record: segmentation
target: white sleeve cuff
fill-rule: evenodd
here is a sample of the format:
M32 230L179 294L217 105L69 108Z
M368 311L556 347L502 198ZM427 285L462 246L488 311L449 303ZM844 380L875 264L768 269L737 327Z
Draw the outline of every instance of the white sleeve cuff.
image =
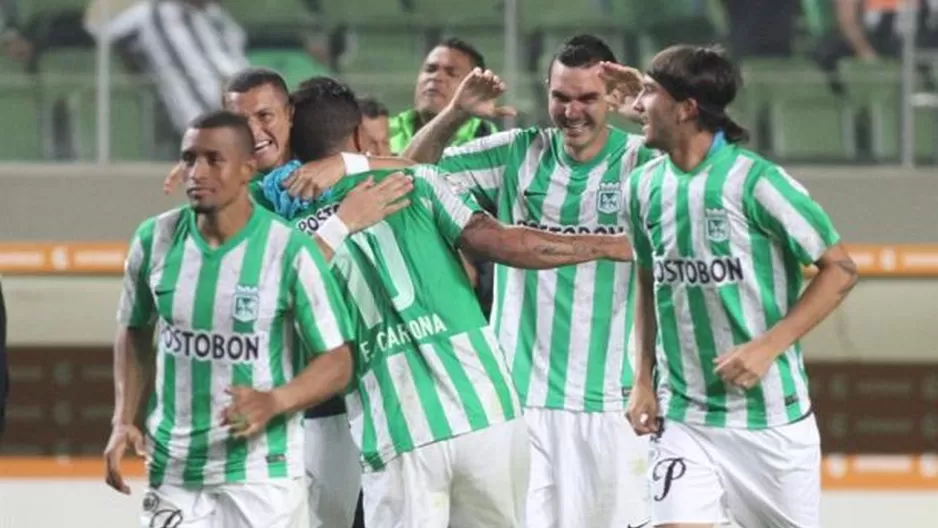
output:
M349 235L349 229L345 223L339 218L337 214L334 214L328 218L316 232L317 236L328 246L335 252L341 247L345 240Z
M347 175L371 171L369 160L367 156L362 154L342 152L341 155L345 165L345 170Z

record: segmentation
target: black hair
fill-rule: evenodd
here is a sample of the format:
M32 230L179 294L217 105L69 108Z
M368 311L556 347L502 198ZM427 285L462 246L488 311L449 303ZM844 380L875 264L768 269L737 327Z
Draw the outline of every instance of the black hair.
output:
M200 115L195 118L189 123L187 128L192 129L208 129L227 128L233 130L238 137L239 147L249 156L253 155L254 149L254 138L250 127L246 118L235 113L225 110L215 110Z
M554 62L558 62L567 67L584 68L593 66L600 62L616 62L615 55L606 43L598 37L588 34L579 34L564 41L552 59L547 73L549 82Z
M711 132L723 130L728 142L734 143L747 141L750 133L725 113L727 106L732 103L743 84L742 76L738 68L728 57L721 47L713 46L675 45L659 52L653 59L646 73L676 100L680 101L692 99L698 104L698 124L701 129Z
M242 94L258 87L267 85L273 87L276 91L280 92L288 102L290 94L285 80L279 73L272 69L260 67L251 67L239 71L229 78L225 84L224 89L224 93L237 93Z
M290 137L291 150L294 156L302 162L314 161L337 153L360 124L362 114L354 93L347 85L328 77L314 77L302 83L291 96L294 106L294 114Z
M375 98L371 97L364 97L358 99L359 106L363 116L372 119L389 116L389 110L385 105Z
M444 47L458 51L469 57L473 68L477 67L483 69L486 67L484 57L475 47L466 41L456 37L450 37L439 42L435 47Z

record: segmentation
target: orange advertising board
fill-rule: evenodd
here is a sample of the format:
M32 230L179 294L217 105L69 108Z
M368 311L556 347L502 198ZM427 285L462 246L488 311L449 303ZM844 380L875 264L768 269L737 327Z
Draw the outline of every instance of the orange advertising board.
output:
M879 490L938 491L938 456L913 456L891 455L886 456L864 455L849 456L832 455L825 457L822 466L822 487L826 490ZM0 457L0 479L31 479L104 478L104 464L102 459L90 457ZM141 458L130 457L122 462L121 468L125 477L143 477L145 469Z
M100 242L78 242L44 243L22 242L18 243L0 243L0 273L11 275L38 275L57 274L74 275L93 274L116 275L121 274L127 247L126 243ZM856 262L862 275L873 277L938 277L938 244L877 245L856 244L847 246L851 255Z

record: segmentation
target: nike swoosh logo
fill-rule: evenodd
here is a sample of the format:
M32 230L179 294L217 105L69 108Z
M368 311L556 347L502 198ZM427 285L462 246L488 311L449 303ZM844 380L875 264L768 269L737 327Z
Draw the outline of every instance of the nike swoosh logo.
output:
M640 524L635 525L629 524L626 526L629 528L641 528L649 524L650 522L650 520L646 520L646 521Z

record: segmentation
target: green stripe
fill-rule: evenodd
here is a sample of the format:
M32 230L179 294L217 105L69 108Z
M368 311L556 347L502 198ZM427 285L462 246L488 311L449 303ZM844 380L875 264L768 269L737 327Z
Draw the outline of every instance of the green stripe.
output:
M667 417L679 421L684 421L688 408L688 402L684 396L687 392L687 382L684 374L676 315L673 299L673 289L670 285L662 284L655 287L655 299L657 306L658 337L666 354L666 365L668 369L668 378L673 394L667 410ZM664 227L662 213L662 191L651 195L648 218L655 225L651 232L651 248L663 248L662 232ZM661 189L666 173L666 165L662 162L651 176L652 180L651 189ZM646 226L639 225L637 229L646 229Z
M391 441L397 453L408 452L414 448L413 440L405 421L401 402L394 385L388 366L388 361L376 361L372 361L372 368L380 393L381 402L386 419L386 423Z
M409 369L422 409L422 415L426 420L434 439L452 437L452 429L447 417L446 412L430 371L430 367L422 356L422 351L416 347L408 346L402 351ZM445 361L444 356L448 353L453 354L452 350L438 349L435 345L433 351L441 361ZM403 419L399 421L403 424L407 421Z
M717 352L714 342L712 325L703 294L698 287L686 288L689 313L692 323L694 338L707 396L707 413L705 419L706 426L725 426L726 414L726 388L721 378L713 372ZM676 203L676 233L678 250L681 257L693 259L695 257L689 198L689 186L691 177L702 178L707 177L706 173L695 176L680 175L676 177L678 185Z
M433 347L434 351L441 362L456 391L464 412L473 430L478 430L489 426L489 422L479 396L457 355L477 353L473 350L455 350L451 339L437 341ZM450 433L446 435L446 439L452 434ZM439 435L434 438L441 438Z
M614 321L608 316L597 316L597 314L611 314L613 309L613 299L616 264L608 261L596 261L596 266L592 308L593 317L589 329L587 356L587 365L585 385L586 389L584 405L584 412L604 412L605 394L605 374L608 351L612 345L609 341L612 322L621 325L622 321ZM631 383L631 370L629 369L628 382ZM627 348L622 352L627 356ZM626 357L625 363L629 364ZM625 366L623 372L623 378L625 371Z
M201 485L204 478L204 470L208 456L208 435L211 428L212 414L212 361L193 359L189 360L191 392L191 426L190 441L183 476L183 480L188 484ZM192 313L192 330L209 330L213 329L214 303L221 264L224 254L214 253L207 255L203 254L195 291Z
M548 388L546 399L546 408L563 408L567 381L567 371L569 364L572 325L575 307L574 298L576 279L580 266L572 265L556 269L556 282L549 357ZM569 175L563 203L560 208L559 221L560 225L578 225L580 217L581 199L587 183L590 171L573 168Z
M475 329L467 333L473 348L476 352L481 363L497 394L505 420L515 419L517 413L511 393L513 389L504 375L496 354L501 354L500 350L493 350L485 338L481 329Z
M361 398L362 414L363 421L362 436L360 442L362 454L365 463L374 470L378 470L383 469L385 464L378 451L377 436L374 419L374 414L371 409L372 402L371 397L363 382L359 382L357 393Z
M620 384L623 389L631 389L634 382L634 373L632 365L629 359L629 347L634 324L634 320L636 305L636 281L638 280L636 267L633 264L629 269L628 287L626 297L626 311L623 349L625 354L621 373ZM597 292L602 288L597 287Z
M260 274L268 238L269 230L261 230L248 239L245 254L239 276L238 285L245 286L258 287L260 280ZM230 437L227 440L227 456L225 464L225 473L226 481L231 482L243 481L246 477L246 461L248 453L247 440ZM253 370L250 365L235 363L232 367L231 386L249 387L253 386ZM255 329L254 321L244 322L233 318L233 331L237 333L253 333Z
M288 470L286 457L288 442L288 418L282 415L273 417L264 430L268 445L267 466L269 478L280 478L288 476ZM285 323L281 315L271 320L269 334L269 367L271 374L271 382L274 387L285 385L288 381L284 368L282 355L286 342L287 337L286 332L293 332L293 328ZM279 286L277 306L288 306L291 293L288 282L285 278L294 276L296 272L292 269L297 256L292 251L286 253L281 263L281 281ZM265 244L273 223L268 220L265 226L260 226L255 236L260 237L259 231L264 231Z
M141 264L136 277L134 277L135 285L134 300L129 320L133 324L149 322L153 311L153 299L148 281L154 232L156 220L151 218L138 229L137 240L142 249Z
M838 238L836 231L829 217L824 213L822 208L808 196L793 186L788 179L782 175L779 168L775 167L771 174L772 177L766 178L767 182L775 188L789 204L811 227L819 237L828 245L833 244Z
M798 394L796 388L794 378L800 376L807 386L808 381L806 372L802 367L800 358L802 353L800 342L796 342L794 346L777 358L778 365L780 372L784 369L787 375L783 375L783 383L786 405L786 412L790 422L799 419L808 411L809 402L799 401L795 398ZM786 290L788 311L797 303L801 292L803 280L803 269L795 255L786 252L782 257L786 279ZM774 326L779 321L775 321L766 328Z
M503 165L509 154L512 147L512 142L503 145L479 151L446 156L439 161L438 166L448 172L460 172L478 170L491 170Z
M540 406L544 403L527 401L532 374L533 349L535 344L536 323L538 318L537 296L538 292L538 271L524 271L523 297L519 323L520 327L513 360L512 373L519 395L526 406ZM523 195L527 205L529 219L539 223L547 190L556 165L556 158L550 155L549 151L545 150L531 184L526 191L518 188L518 194ZM521 195L516 198L521 200Z
M739 346L749 341L754 331L745 327L745 315L742 304L739 284L720 286L718 290L723 308L728 316L729 328L734 346ZM714 166L708 178L705 191L705 209L710 210L720 210L725 212L723 200L727 178L730 172L741 158L733 156ZM762 428L766 425L765 398L761 383L746 391L747 424L749 428ZM731 241L728 237L725 241L709 241L710 250L713 255L719 257L731 257ZM727 219L727 229L731 228L729 219ZM730 351L716 351L721 354ZM753 169L754 163L750 168L750 174Z
M176 398L176 361L174 356L170 354L161 354L163 361L162 383L159 395L163 416L153 435L154 439L154 451L149 473L149 478L151 486L160 486L163 482L169 457L169 447L176 418L175 412ZM173 294L158 296L157 301L157 308L162 318L171 321L174 307L175 288L181 269L183 252L185 247L185 243L172 245L168 250L164 262L164 266L158 289L162 291L171 290Z

